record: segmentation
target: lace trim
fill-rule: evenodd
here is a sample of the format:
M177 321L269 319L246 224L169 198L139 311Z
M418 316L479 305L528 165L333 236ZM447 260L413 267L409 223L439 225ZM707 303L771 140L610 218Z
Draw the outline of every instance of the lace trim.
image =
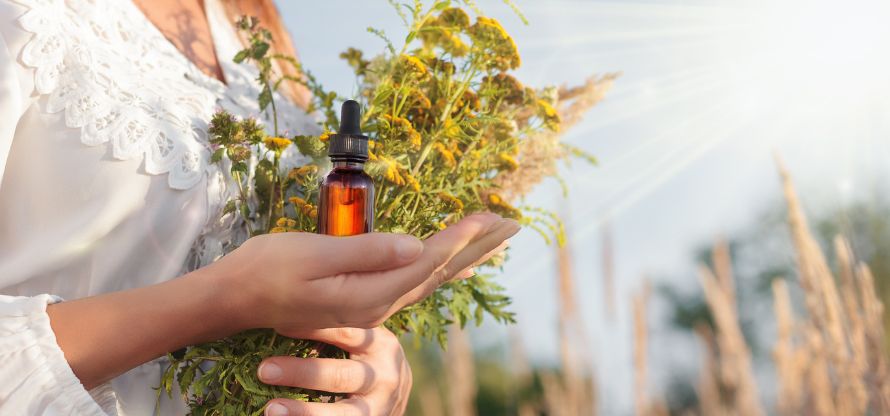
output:
M175 189L189 189L200 181L208 166L209 152L206 136L206 123L224 90L222 83L203 74L170 43L160 33L129 0L14 0L30 8L18 21L24 29L34 34L22 51L22 62L35 70L35 87L38 93L48 96L44 107L47 112L64 112L66 126L80 129L82 143L93 146L111 142L112 157L121 160L143 158L145 172L154 175L168 173L168 185Z

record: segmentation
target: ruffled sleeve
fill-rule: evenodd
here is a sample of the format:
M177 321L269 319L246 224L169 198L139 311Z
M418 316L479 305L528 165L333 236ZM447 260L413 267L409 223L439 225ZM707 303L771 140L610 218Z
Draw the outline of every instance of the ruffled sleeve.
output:
M48 295L30 297L0 296L0 415L107 415L85 389L69 366L51 328L46 306L61 299ZM0 2L0 84L0 187L3 182L5 169L19 120L34 98L27 92L33 90L33 81L27 75L28 70L16 61L16 51L20 51L25 34L11 24L19 9L7 2Z
M46 305L60 300L48 294L32 297L0 296L0 415L91 415L102 416L107 415L74 375L57 343L46 312Z

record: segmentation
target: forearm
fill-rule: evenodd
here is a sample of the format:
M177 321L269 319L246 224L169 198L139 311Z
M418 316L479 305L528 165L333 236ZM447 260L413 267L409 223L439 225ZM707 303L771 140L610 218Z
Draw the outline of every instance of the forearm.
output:
M85 386L91 388L150 360L185 346L224 337L243 329L234 313L243 307L236 291L227 289L223 279L203 269L179 278L157 285L49 305L47 311L58 342L71 368Z

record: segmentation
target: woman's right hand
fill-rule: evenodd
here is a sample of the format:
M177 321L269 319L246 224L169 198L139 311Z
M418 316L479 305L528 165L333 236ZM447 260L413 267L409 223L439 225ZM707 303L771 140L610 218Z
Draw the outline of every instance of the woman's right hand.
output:
M242 329L262 327L283 330L299 330L344 327L374 328L402 308L423 299L439 286L453 279L472 276L471 268L503 249L505 241L519 230L518 222L490 214L473 214L424 241L407 235L375 233L346 237L336 237L307 233L278 233L254 237L207 269L221 277L231 296L225 300L235 323Z

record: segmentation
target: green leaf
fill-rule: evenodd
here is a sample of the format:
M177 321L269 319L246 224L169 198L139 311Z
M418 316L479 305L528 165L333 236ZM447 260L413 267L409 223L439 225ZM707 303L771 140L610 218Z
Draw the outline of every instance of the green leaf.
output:
M233 62L237 63L241 63L247 58L250 51L247 49L245 49L240 51L234 56L233 61Z
M254 44L252 50L252 57L258 60L263 58L270 48L270 44L266 42L259 42Z
M236 200L231 200L226 203L226 204L223 211L223 215L225 215L233 212L237 209Z
M258 97L259 109L263 112L272 100L272 94L271 90L268 86L262 90Z
M215 163L219 162L222 158L226 151L227 150L223 147L220 148L214 151L211 157L211 163Z

